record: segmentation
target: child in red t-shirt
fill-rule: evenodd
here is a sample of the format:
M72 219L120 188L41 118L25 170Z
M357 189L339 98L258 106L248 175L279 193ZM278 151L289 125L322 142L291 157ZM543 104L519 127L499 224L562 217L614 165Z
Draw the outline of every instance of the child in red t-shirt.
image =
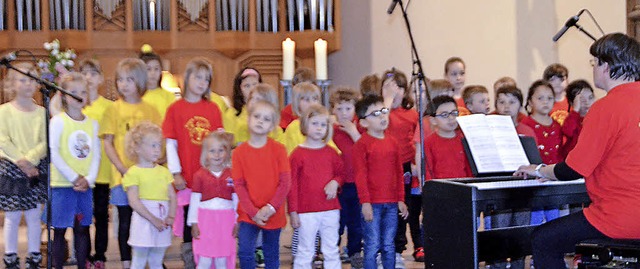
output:
M471 177L472 173L470 169L468 160L463 148L462 141L463 135L458 129L458 125L456 118L459 114L455 101L452 97L446 96L437 96L432 102L428 109L431 123L435 127L436 131L425 139L424 148L426 161L425 174L425 180L435 179L452 178Z
M522 107L523 101L523 96L521 90L515 86L504 86L496 90L495 95L495 101L496 113L500 115L507 115L511 117L514 124L517 133L522 136L526 136L533 137L537 141L536 135L533 129L527 125L521 124L519 120L522 114L520 111Z
M333 127L334 131L333 140L342 153L341 155L343 163L343 184L338 197L341 206L340 217L340 227L339 234L342 235L345 227L348 229L347 238L347 247L346 251L353 268L362 268L362 228L360 215L361 211L360 203L358 199L355 181L355 174L353 162L353 148L356 141L360 139L362 131L358 128L355 116L355 104L359 98L356 90L351 88L338 88L331 94L330 103L333 115L337 119Z
M357 102L355 106L360 125L368 130L356 143L353 150L354 166L356 173L356 183L358 194L362 207L364 243L364 268L376 268L376 255L380 250L383 268L394 268L396 256L394 242L398 221L398 211L406 219L408 212L404 200L404 183L402 171L402 163L397 142L392 137L385 135L385 131L389 125L389 109L384 107L384 100L379 96L370 95Z
M178 236L182 236L184 241L181 251L186 265L193 265L192 239L190 227L185 224L189 207L193 177L194 173L200 168L200 157L202 141L206 135L210 132L223 127L222 114L217 105L209 100L211 82L213 74L211 64L205 58L194 58L188 64L185 72L184 91L183 97L169 106L162 127L167 146L167 162L169 170L174 176L174 186L178 190L177 197L178 208L177 213L178 218L174 227L174 232Z
M565 95L565 89L567 88L568 80L568 70L563 64L555 63L550 65L544 70L543 75L543 80L547 81L552 87L554 94L554 103L549 115L556 121L561 125L563 125L565 120L568 115L569 107L569 102Z
M390 108L389 121L389 125L384 134L395 139L398 144L403 171L405 194L405 201L412 217L409 221L410 228L415 251L422 247L420 226L419 219L421 203L421 197L416 195L411 196L411 165L415 157L416 150L413 141L413 136L418 123L418 115L417 110L413 109L414 103L412 96L412 92L408 85L406 75L395 68L385 72L382 77L382 93L385 100L385 104ZM406 248L407 243L406 230L407 222L402 218L398 218L398 227L396 237L396 260L401 261L401 254Z
M328 111L320 105L315 104L310 106L301 119L301 131L306 137L305 141L294 149L290 156L291 172L291 190L288 196L288 207L291 217L291 226L298 230L299 240L297 253L294 257L294 268L301 268L308 267L312 263L315 252L316 234L319 233L322 241L321 250L326 268L341 268L338 243L339 236L338 232L339 228L340 204L337 198L337 191L342 182L342 161L338 153L327 145L333 135Z
M266 268L279 268L279 242L281 228L286 225L284 202L291 183L289 162L286 150L282 144L271 139L268 135L277 125L279 118L277 110L271 103L261 100L249 105L248 110L249 114L248 123L250 134L250 139L235 149L232 158L232 176L239 200L238 217L239 226L238 231L239 258L241 268L256 268L255 252L258 234L262 231L263 241L263 250Z
M537 80L530 86L528 94L526 108L530 115L522 120L521 123L527 125L533 129L536 135L539 150L544 164L554 164L562 161L561 149L562 137L561 128L560 124L549 115L554 104L555 94L551 85L547 81L541 80ZM540 208L532 210L531 219L531 225L537 225L542 223L546 220L547 222L556 218L560 215L557 207L545 207L544 212Z
M583 80L577 80L570 83L567 87L566 92L566 96L569 103L569 113L562 127L562 133L565 138L565 142L562 148L562 156L566 158L571 150L574 148L577 143L582 127L582 122L586 114L595 100L593 89L587 81Z
M192 227L191 231L193 239L193 252L199 268L210 268L213 263L216 268L235 268L236 258L236 244L237 224L236 226L238 199L233 187L230 164L231 152L234 139L232 134L220 130L209 133L202 141L202 149L199 160L202 166L194 175L192 183L192 191L187 221L188 225Z

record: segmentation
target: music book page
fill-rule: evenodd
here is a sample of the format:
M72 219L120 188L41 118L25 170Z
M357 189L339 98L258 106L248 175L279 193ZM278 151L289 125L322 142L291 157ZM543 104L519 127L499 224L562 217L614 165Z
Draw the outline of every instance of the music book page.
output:
M507 172L517 170L518 166L530 164L527 157L514 126L511 117L502 115L494 115L474 114L456 118L464 134L469 146L475 164L479 173Z

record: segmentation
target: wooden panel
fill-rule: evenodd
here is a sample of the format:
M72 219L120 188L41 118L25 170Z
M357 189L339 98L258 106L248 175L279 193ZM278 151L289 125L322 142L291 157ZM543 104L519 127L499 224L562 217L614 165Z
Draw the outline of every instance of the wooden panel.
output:
M19 49L27 49L43 57L46 53L42 47L43 43L58 38L63 49L72 48L78 53L79 58L94 58L100 60L104 70L105 84L100 92L112 99L117 96L114 86L114 72L118 62L125 57L137 57L141 46L146 43L150 44L159 55L170 63L170 70L180 82L185 66L192 57L200 56L208 58L214 66L213 90L220 94L230 96L232 92L232 79L241 67L249 65L256 67L263 75L265 81L282 91L279 82L282 67L281 42L288 37L296 41L296 66L314 67L313 42L320 37L327 40L329 53L339 49L341 29L340 20L340 1L334 0L334 31L315 31L287 32L285 0L278 0L280 7L278 13L280 26L278 33L264 32L256 32L256 11L255 0L249 0L249 30L244 32L226 31L215 31L215 5L208 4L202 11L197 23L187 23L184 9L177 0L171 0L170 31L133 31L132 0L124 0L112 14L111 18L102 13L99 6L95 6L94 0L85 0L87 29L83 31L72 30L56 31L49 30L48 11L48 0L41 0L42 12L42 31L20 32L15 31L15 1L7 1L7 31L0 32L0 51L11 51Z

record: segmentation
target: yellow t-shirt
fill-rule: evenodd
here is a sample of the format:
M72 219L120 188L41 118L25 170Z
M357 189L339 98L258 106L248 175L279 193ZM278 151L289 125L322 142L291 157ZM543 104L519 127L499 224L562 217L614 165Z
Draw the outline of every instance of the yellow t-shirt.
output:
M171 92L162 88L158 88L151 90L147 90L145 94L141 99L156 108L160 115L162 120L164 119L166 112L168 108L176 99L175 95Z
M223 97L214 92L211 92L210 94L210 98L211 102L214 102L218 107L223 115L229 108L229 107L223 98Z
M81 121L77 121L70 118L67 113L60 113L51 119L51 133L54 133L53 128L60 128L54 132L60 134L57 144L57 151L60 156L66 165L79 175L88 176L91 164L95 155L96 148L93 147L97 138L97 125L96 121L90 118ZM56 166L52 162L51 167L51 180L50 185L53 187L73 187L71 181L63 175ZM55 123L62 123L61 125Z
M99 96L96 100L89 104L83 109L83 113L90 118L97 121L98 123L102 122L103 117L107 108L114 102L101 96ZM104 150L104 146L101 142L101 155L100 166L98 174L96 181L97 184L109 184L111 179L112 171L111 163Z
M168 189L173 180L173 176L167 168L157 164L154 168L142 168L135 165L129 168L129 169L122 179L123 187L126 189L131 186L138 186L139 198L146 200L165 201L169 201L168 193Z
M294 149L305 141L306 136L302 134L300 126L300 122L298 118L289 124L284 132L283 137L283 142L280 142L285 145L288 154L291 154ZM339 155L341 152L333 141L331 140L326 144L336 150Z
M105 115L100 124L100 136L102 139L106 135L114 135L114 146L119 157L125 167L130 167L136 164L125 155L124 138L128 130L140 122L146 120L161 126L161 119L157 109L144 101L134 104L127 103L122 100L117 100L105 111ZM109 186L113 187L121 184L122 177L119 171L112 164L112 179Z
M236 144L246 142L250 138L250 134L248 128L248 114L246 106L237 117L235 108L229 108L223 116L223 125L225 130L233 134ZM279 127L278 123L273 123L275 124L274 129L269 135L269 137L281 143L283 143L284 134L283 130Z
M10 102L0 105L0 156L14 162L24 158L34 165L38 165L40 160L45 157L47 150L47 140L45 132L45 112L43 107L39 106L33 111L29 112L20 111Z

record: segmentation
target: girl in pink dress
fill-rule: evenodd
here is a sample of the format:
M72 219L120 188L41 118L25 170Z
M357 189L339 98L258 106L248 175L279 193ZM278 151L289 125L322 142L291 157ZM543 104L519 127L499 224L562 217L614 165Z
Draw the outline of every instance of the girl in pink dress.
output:
M232 134L221 131L214 131L205 137L202 143L202 151L200 161L202 166L194 175L192 185L192 191L187 223L191 228L194 255L198 269L213 268L219 269L226 268L235 268L236 247L235 236L237 232L236 226L238 198L234 191L233 183L230 166L231 151L234 139Z

